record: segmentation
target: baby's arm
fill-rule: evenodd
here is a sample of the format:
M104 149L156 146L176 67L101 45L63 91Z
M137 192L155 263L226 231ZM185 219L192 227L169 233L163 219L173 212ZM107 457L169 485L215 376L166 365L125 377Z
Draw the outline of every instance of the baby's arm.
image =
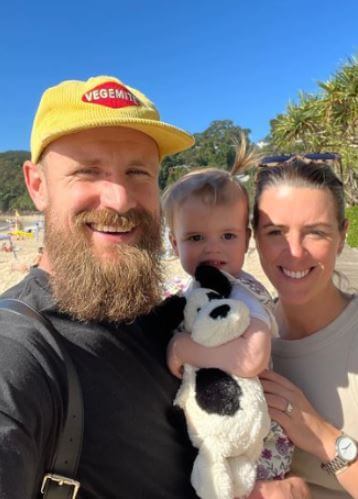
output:
M178 333L173 337L168 346L167 357L168 366L171 372L177 377L181 377L183 363L187 363L199 368L217 368L235 375L243 377L254 377L268 367L271 351L271 334L268 325L262 320L255 318L251 318L250 325L240 337L216 347L206 347L193 341L190 335L186 333Z

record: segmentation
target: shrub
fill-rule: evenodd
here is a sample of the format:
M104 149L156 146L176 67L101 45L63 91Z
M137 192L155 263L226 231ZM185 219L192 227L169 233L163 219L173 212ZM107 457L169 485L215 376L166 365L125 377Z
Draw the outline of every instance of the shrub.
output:
M347 238L347 242L351 247L356 248L358 247L358 205L354 206L346 209L346 215L349 221L349 229Z

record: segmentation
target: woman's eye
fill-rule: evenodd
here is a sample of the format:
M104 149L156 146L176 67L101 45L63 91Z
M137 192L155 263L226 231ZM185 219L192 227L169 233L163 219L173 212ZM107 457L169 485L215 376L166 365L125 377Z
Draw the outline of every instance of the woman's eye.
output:
M310 233L314 236L318 238L322 238L326 236L326 235L323 231L319 230L312 230Z
M277 229L272 229L267 232L268 237L269 236L276 236L281 234L282 233L281 230Z

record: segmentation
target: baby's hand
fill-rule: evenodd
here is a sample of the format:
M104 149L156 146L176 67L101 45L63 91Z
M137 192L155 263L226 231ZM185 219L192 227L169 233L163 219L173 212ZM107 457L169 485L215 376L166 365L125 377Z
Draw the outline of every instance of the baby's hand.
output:
M178 354L178 345L187 339L189 335L186 333L176 333L170 341L168 345L167 352L167 364L170 371L173 375L180 379L182 378L183 372L183 366L184 362L183 361Z

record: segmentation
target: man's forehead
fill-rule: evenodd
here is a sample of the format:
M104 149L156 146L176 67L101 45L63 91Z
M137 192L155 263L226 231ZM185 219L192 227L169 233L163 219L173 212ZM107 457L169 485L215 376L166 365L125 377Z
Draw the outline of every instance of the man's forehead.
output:
M43 154L43 158L49 157L54 153L64 155L70 154L85 158L86 156L90 159L93 154L98 154L98 152L118 148L136 153L138 157L150 155L156 155L159 163L159 149L157 143L150 137L143 132L125 127L101 127L70 134L63 136L49 144Z

